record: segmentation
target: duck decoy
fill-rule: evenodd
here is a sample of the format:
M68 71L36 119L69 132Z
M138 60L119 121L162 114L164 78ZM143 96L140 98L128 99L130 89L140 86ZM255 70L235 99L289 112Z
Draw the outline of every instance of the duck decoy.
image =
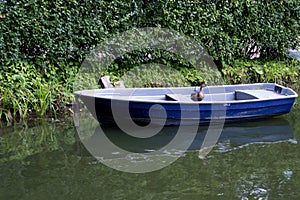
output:
M204 97L204 87L206 87L206 84L204 83L202 83L198 92L195 87L195 92L191 94L191 99L194 101L202 101Z

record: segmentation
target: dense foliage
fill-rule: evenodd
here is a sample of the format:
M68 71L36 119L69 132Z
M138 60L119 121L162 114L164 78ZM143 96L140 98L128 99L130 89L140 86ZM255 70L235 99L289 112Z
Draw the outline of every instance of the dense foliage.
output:
M279 61L278 60L272 61L257 61L259 60L250 61L236 60L226 64L222 70L223 74L228 82L237 84L240 83L263 82L275 82L284 85L289 85L298 84L300 71L300 61L295 60L291 60Z
M192 37L201 43L217 61L226 61L233 58L250 57L257 53L264 57L283 56L286 49L299 43L300 21L300 5L299 0L288 0L280 1L276 0L266 1L253 0L227 1L214 0L190 1L159 0L149 1L136 0L132 1L123 1L119 0L109 1L98 0L94 1L79 0L57 1L29 0L0 0L1 15L0 40L0 60L1 68L17 61L33 61L37 66L47 67L50 63L61 67L72 62L81 62L89 49L111 35L138 27L160 26L178 31Z
M42 115L49 109L53 113L66 102L70 102L72 79L88 53L95 47L106 39L116 34L138 27L158 27L167 28L181 33L196 40L205 48L228 79L235 83L244 81L233 76L240 71L235 70L237 64L236 60L248 62L252 58L259 56L265 60L285 58L286 50L295 47L299 44L300 22L300 0L272 0L268 1L250 0L234 0L230 1L212 0L190 1L159 0L147 1L135 0L131 1L113 0L115 1L101 0L90 1L84 0L51 1L37 0L0 0L0 99L0 117L5 115L7 119L14 118L14 114L24 116L30 109ZM158 63L176 68L193 85L204 79L202 74L196 74L189 63L171 54L154 49L145 49L140 51L133 51L115 60L108 73L117 79L134 66L151 63ZM51 88L47 103L37 103L41 97L37 94L40 87ZM262 81L261 70L256 70L257 67L248 67L253 74L246 81ZM297 75L298 71L291 73L287 72L288 80L294 79ZM265 74L273 68L269 67L263 70ZM273 82L276 77L265 79ZM151 53L152 57L146 56L146 53ZM278 76L282 74L277 68ZM46 98L46 94L39 94ZM254 74L258 73L259 78Z

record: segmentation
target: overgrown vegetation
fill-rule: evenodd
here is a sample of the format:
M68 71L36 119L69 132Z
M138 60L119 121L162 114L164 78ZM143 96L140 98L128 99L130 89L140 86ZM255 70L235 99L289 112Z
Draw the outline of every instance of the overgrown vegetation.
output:
M0 116L4 118L7 121L11 121L15 119L25 119L30 113L30 116L43 116L47 114L52 117L56 117L57 112L61 112L64 110L65 104L72 101L72 92L71 90L74 77L73 71L67 71L58 73L57 67L52 66L48 66L48 68L43 71L37 70L33 64L25 63L18 63L10 65L7 69L1 69L0 80L0 95L1 100L0 105ZM69 70L73 70L71 67Z
M137 27L162 27L171 29L190 36L207 48L208 52L216 61L220 62L238 58L249 58L258 53L263 57L270 58L285 55L285 50L299 44L300 14L299 0L285 0L281 1L275 0L268 1L254 0L229 1L213 0L190 1L186 0L177 1L169 0L144 1L140 0L128 1L116 0L112 1L104 0L87 1L83 0L68 0L48 1L38 0L34 1L26 0L1 0L0 5L1 16L0 47L0 64L6 66L21 60L32 61L38 66L46 68L49 64L56 65L62 68L71 62L81 62L84 58L89 49L97 45L106 38L118 33Z
M87 1L83 0L52 1L34 0L0 0L0 85L0 118L10 121L17 118L24 118L33 113L40 116L49 115L54 116L67 103L71 102L73 79L85 57L91 50L106 39L114 35L134 28L149 27L159 27L171 29L192 38L206 48L209 53L228 82L235 83L258 82L258 81L292 83L299 79L299 63L286 58L286 50L297 46L300 42L300 5L299 0L272 0L268 1L252 0L229 1L213 0L190 1L158 0L149 2L140 0L128 1L116 0L112 1L104 0ZM200 74L187 62L178 57L163 53L156 49L146 49L130 52L116 59L105 73L111 75L115 81L137 66L153 63L157 63L172 67L181 73L184 78L191 84L196 84L207 78L207 74ZM152 57L147 56L150 52ZM260 56L255 60L251 59Z
M248 61L236 60L232 62L226 64L222 70L226 80L230 83L238 84L240 83L263 82L274 82L285 85L290 85L294 84L299 81L300 67L300 61L294 60L290 60L286 59L285 61L277 61L279 60L267 61L256 60Z

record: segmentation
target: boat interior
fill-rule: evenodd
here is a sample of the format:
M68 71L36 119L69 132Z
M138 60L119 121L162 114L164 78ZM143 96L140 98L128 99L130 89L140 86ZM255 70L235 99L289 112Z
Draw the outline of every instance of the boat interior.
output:
M276 97L276 98L284 96L281 94L277 93L273 91L265 90L236 90L232 92L218 93L210 93L206 94L203 100L204 101L230 101L247 100L264 99L268 99ZM184 101L188 100L189 96L185 95L171 94L166 94L165 96L165 100L174 101Z
M263 99L282 98L286 98L286 96L298 96L293 90L273 83L263 83L261 84L252 84L217 86L209 86L204 88L205 98L200 102L219 101L233 101L254 100ZM184 101L191 101L191 94L197 89L194 87L179 87L177 88L128 88L116 89L118 88L103 89L95 91L91 91L89 90L83 91L82 95L98 97L110 99L119 99L135 101L163 101L168 102L177 101L181 102Z
M222 87L211 86L204 89L205 96L202 101L233 101L252 100L263 99L278 98L282 98L287 96L295 94L288 88L283 87L275 84L260 84L256 85L250 84L249 85L245 84L246 85L234 85L230 86ZM145 99L154 100L177 101L191 101L191 93L195 91L195 88L177 88L170 90L164 94L162 90L158 95L149 91L148 95L133 95L131 99Z

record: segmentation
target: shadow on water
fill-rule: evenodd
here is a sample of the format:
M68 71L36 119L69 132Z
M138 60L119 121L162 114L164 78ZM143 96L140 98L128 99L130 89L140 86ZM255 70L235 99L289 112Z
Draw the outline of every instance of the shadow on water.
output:
M209 128L205 126L200 126L196 135L187 132L174 140L179 127L164 127L160 132L153 136L148 138L139 138L128 135L117 127L113 127L99 126L94 130L94 134L83 143L78 137L74 137L74 127L70 122L64 123L59 122L57 123L42 121L33 126L25 127L21 125L7 128L0 128L0 163L16 159L23 159L28 156L47 151L46 152L64 149L75 149L71 152L79 155L90 156L91 152L87 151L84 145L88 144L94 147L96 151L101 151L101 155L105 155L105 158L113 158L126 157L125 152L132 153L142 153L146 154L155 152L160 153L165 153L158 150L173 142L173 144L169 150L181 152L185 151L186 146L189 146L188 151L196 151L204 148L203 141ZM220 137L214 146L214 151L225 152L233 150L255 143L268 143L287 142L298 143L294 137L292 128L289 123L285 118L272 118L274 119L247 122L231 124L226 124L223 129ZM111 144L124 150L123 153L117 152L111 148Z
M74 134L74 127L72 121L68 120L61 120L63 121L53 120L37 119L34 121L25 122L17 124L17 123L12 126L8 126L0 125L0 163L15 160L21 160L29 156L40 153L45 152L49 152L59 150L66 148L75 143Z
M11 128L9 133L3 128L3 134L0 138L0 199L221 199L281 199L298 199L299 181L299 149L292 131L299 138L298 120L299 113L295 111L287 122L284 118L276 118L248 123L230 124L226 125L218 141L208 159L200 160L197 156L208 127L201 126L186 155L164 169L149 173L135 174L123 173L96 162L80 141L75 142L74 135L74 127L72 123L54 123L49 121L27 129L20 127ZM106 134L94 133L89 140L105 147L106 143L102 139L109 138L114 144L133 152L148 152L155 151L173 140L177 131L177 127L166 127L158 134L145 140L134 138L114 127L98 127L97 130L103 128ZM185 137L180 138L175 147L179 150L189 137L187 132ZM127 156L106 150L105 154L109 157ZM293 131L289 123L293 124Z
M163 127L161 131L152 137L146 138L138 138L127 134L118 127L98 126L95 130L94 134L88 139L84 141L84 145L90 147L93 155L97 155L97 151L101 151L101 156L108 159L117 158L127 156L123 153L117 152L111 148L112 144L130 153L152 153L156 151L160 153L160 149L167 145L172 141L173 142L172 149L166 149L169 150L181 152L186 150L184 144L190 144L187 151L195 151L206 148L203 143L209 127L205 126L200 126L195 137L191 137L192 133L187 132L179 138L176 138L175 142L173 141L178 131L178 127ZM269 144L281 142L287 142L298 143L294 138L293 131L288 121L283 118L274 118L271 119L247 122L226 124L223 129L221 134L217 142L212 141L215 151L224 152L235 150L251 144L258 143ZM78 138L78 146L83 146ZM192 127L191 130L195 130Z

